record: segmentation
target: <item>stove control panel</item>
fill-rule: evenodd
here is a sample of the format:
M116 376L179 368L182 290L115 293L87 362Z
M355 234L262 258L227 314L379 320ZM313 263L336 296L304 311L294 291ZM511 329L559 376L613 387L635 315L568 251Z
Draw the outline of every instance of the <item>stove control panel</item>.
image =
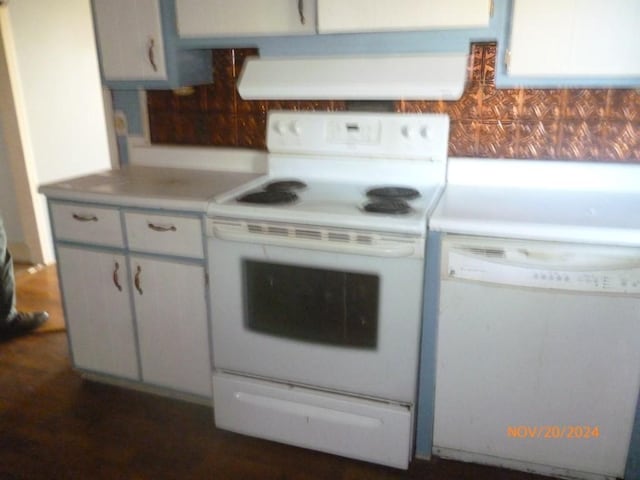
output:
M445 162L447 157L449 132L449 116L438 114L368 113L360 112L321 112L271 111L268 118L267 139L268 150L272 153L299 154L372 156L394 158L421 158Z
M327 123L327 141L333 143L365 144L374 145L380 143L381 122L374 119L363 119L358 121L351 121L329 120Z

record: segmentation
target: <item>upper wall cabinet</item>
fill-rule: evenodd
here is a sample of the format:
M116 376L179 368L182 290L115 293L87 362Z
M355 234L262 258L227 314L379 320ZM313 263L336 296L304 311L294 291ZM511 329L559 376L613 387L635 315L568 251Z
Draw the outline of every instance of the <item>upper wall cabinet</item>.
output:
M504 55L507 76L524 80L522 84L530 86L559 86L552 79L564 79L561 84L580 86L628 81L635 86L640 78L640 2L636 0L513 0L510 35L508 49Z
M211 56L208 52L178 50L176 46L174 0L93 0L94 19L104 84L112 88L172 88L197 84L212 82Z
M318 29L320 33L374 32L393 31L403 31L433 29L473 28L489 26L493 0L333 0L318 0Z
M143 80L163 80L167 78L160 10L157 0L94 0L94 9L102 62L103 74L106 80L119 80L135 78Z
M314 34L316 30L316 0L176 0L178 32L181 38L230 37L243 37L273 35L295 35Z

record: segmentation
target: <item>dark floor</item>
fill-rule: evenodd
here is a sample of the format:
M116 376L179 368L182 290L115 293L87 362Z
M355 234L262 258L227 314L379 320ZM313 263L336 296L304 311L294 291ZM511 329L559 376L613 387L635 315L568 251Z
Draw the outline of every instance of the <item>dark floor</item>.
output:
M0 479L244 479L407 479L530 480L547 478L504 470L441 460L413 462L406 472L221 431L214 427L210 408L86 381L70 368L65 333L42 333L0 343Z

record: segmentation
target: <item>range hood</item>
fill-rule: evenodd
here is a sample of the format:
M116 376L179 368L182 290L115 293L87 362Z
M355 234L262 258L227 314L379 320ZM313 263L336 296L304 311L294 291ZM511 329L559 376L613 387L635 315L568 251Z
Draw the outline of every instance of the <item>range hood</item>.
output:
M400 100L458 100L462 95L467 77L468 54L421 54L417 55L395 55L316 57L272 57L268 58L250 57L246 59L238 84L238 88L241 98L249 100Z

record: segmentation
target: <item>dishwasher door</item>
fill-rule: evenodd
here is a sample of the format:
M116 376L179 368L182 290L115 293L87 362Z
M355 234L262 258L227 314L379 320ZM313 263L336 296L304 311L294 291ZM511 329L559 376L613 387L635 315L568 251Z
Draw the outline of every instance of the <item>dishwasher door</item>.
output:
M623 477L640 384L640 249L616 248L452 236L443 239L435 404L434 453L439 456L578 478Z

